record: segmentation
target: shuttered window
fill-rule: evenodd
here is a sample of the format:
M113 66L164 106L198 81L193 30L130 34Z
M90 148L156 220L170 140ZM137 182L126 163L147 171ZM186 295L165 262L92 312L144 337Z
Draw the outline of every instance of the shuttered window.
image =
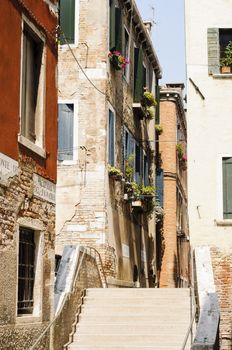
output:
M222 163L223 181L223 218L226 219L232 219L232 157L226 157L222 159Z
M74 145L73 145L74 123L74 105L72 104L59 104L58 107L58 160L62 161L65 160L72 160L73 158L73 149Z
M144 159L143 174L143 178L144 186L149 186L149 182L148 167L148 160L146 155L145 154Z
M75 1L77 0L60 0L60 23L61 29L64 33L65 36L68 43L74 43L75 41ZM66 43L61 33L61 36L60 41L61 45Z
M110 28L109 39L109 49L113 51L115 50L121 52L122 50L122 12L120 8L116 6L116 1L114 0L110 0L109 3L110 23L109 30Z
M144 73L143 58L143 54L142 47L138 48L134 48L134 102L140 102L143 96L144 89Z
M22 92L21 97L21 134L30 141L38 144L38 142L42 137L36 129L42 130L42 121L40 121L40 110L42 110L43 104L42 98L44 85L44 72L42 65L44 43L30 27L24 22L23 39L22 71L22 79L21 88ZM41 123L39 128L39 124Z
M156 170L156 192L160 206L163 207L163 170L159 168L159 169Z
M215 74L219 74L220 72L220 59L224 57L224 51L229 42L232 41L232 29L230 28L208 28L207 32L208 40L208 69L209 75Z
M109 109L108 122L108 163L113 166L115 163L115 122L114 113L110 110Z
M142 182L142 176L143 158L143 151L141 147L137 144L136 143L135 152L135 179L136 183L141 184Z

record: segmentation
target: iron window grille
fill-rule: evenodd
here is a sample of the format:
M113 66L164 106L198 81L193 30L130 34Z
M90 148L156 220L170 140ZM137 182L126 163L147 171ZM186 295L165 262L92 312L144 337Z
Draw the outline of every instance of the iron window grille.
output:
M20 228L19 237L19 252L18 275L18 314L32 314L33 310L33 296L35 268L35 252L34 231L26 228Z

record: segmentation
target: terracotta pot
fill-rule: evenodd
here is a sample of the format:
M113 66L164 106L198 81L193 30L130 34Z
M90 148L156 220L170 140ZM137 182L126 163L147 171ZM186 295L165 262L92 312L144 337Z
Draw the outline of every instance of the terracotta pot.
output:
M226 74L227 74L231 73L231 67L229 66L222 66L221 69L221 73Z

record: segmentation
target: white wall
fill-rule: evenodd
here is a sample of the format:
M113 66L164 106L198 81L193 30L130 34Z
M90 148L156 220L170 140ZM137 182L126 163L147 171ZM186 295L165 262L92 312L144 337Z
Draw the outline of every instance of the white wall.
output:
M232 222L222 220L222 173L221 156L232 156L232 77L214 77L208 75L207 28L232 28L231 14L232 6L232 0L197 1L193 0L185 0L186 20L187 83L188 103L187 121L188 125L188 178L189 212L191 243L194 245L205 244L215 245L221 248L232 248ZM189 77L197 85L206 99L202 99L190 82ZM218 220L224 225L218 225Z

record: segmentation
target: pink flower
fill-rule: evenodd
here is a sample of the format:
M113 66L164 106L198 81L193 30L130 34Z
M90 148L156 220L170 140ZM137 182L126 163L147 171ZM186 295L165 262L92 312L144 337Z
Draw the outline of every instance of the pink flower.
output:
M185 153L182 157L182 161L187 161L187 155Z

